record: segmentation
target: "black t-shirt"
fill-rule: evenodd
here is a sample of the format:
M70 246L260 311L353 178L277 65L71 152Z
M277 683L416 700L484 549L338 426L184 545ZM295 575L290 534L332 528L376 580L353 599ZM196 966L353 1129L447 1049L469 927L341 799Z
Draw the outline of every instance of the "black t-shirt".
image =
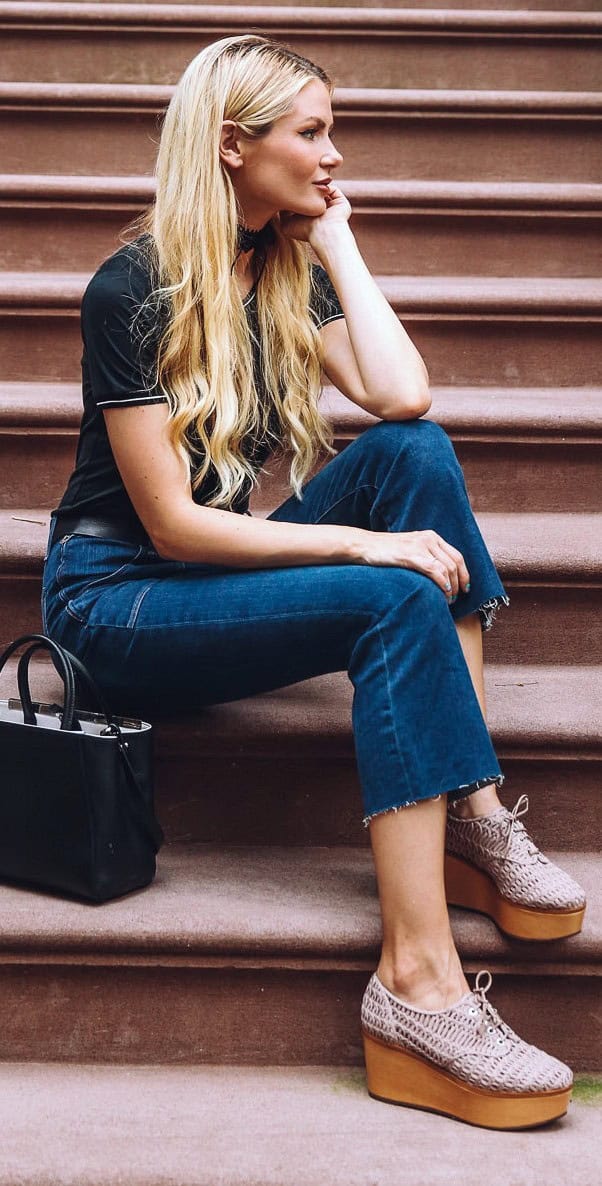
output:
M103 263L92 278L84 294L81 310L81 326L83 342L82 371L83 411L75 467L58 510L90 515L106 514L130 521L138 520L115 463L102 412L104 408L127 407L167 402L165 395L151 385L152 361L159 338L161 318L157 316L149 321L146 308L136 319L136 314L154 287L149 260L140 249L144 244L142 238L121 248ZM317 327L344 316L336 293L326 271L312 263L313 280L310 311ZM255 380L260 397L263 389L255 285L243 302L251 335ZM241 447L257 473L275 447L273 437L264 435L261 440L245 439ZM203 505L217 488L217 477L211 466L202 485L193 492L194 501ZM250 492L250 488L239 494L231 509L239 513L247 511ZM269 420L268 433L278 437L279 423L274 411Z

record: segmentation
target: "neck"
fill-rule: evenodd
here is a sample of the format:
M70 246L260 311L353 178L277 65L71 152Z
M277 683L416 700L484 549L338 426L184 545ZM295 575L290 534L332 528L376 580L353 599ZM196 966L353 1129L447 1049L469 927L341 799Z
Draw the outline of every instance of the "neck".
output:
M237 229L237 244L239 252L247 253L263 245L267 239L268 233L269 223L258 229L251 228L240 222Z

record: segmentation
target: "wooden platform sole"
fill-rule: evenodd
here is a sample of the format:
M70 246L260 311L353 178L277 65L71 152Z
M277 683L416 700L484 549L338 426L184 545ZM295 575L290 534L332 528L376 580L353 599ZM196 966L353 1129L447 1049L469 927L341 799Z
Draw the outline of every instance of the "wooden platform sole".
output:
M572 1088L556 1091L524 1094L498 1093L479 1088L460 1080L416 1055L396 1047L392 1047L363 1032L368 1092L374 1099L440 1113L476 1126L501 1130L539 1127L566 1114L571 1095Z
M513 903L503 897L490 877L470 863L450 854L445 855L445 867L446 896L448 904L481 912L491 917L503 932L513 937L529 940L550 940L567 937L578 933L582 928L585 908L564 910L546 910L521 906Z

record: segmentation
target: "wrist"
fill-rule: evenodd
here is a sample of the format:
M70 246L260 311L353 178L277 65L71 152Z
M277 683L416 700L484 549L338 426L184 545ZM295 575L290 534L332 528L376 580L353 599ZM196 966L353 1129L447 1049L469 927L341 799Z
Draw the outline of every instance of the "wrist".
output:
M351 242L355 243L354 236L348 222L334 222L329 226L318 228L313 232L309 240L310 245L322 264L340 247L347 245Z
M366 530L359 528L346 526L342 528L340 538L340 554L342 562L352 564L361 564L365 563L365 555L364 538L366 534Z

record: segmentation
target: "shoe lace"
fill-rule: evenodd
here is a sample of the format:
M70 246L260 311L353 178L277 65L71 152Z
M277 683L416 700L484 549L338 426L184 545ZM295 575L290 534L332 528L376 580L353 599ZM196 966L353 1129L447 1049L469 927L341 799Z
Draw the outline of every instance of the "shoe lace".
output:
M502 858L520 863L527 857L531 859L535 858L542 863L547 863L547 860L530 838L524 826L520 821L522 817L526 815L529 809L529 800L527 794L522 794L509 814L508 821L505 847L502 853ZM510 856L510 850L517 839L520 843L520 852L514 856Z
M491 974L488 970L480 970L476 976L473 994L477 1002L481 1015L477 1029L480 1035L484 1036L487 1032L492 1033L496 1030L498 1031L498 1041L501 1045L502 1039L510 1035L509 1027L503 1021L495 1008L488 999L486 995L490 989L493 982Z

